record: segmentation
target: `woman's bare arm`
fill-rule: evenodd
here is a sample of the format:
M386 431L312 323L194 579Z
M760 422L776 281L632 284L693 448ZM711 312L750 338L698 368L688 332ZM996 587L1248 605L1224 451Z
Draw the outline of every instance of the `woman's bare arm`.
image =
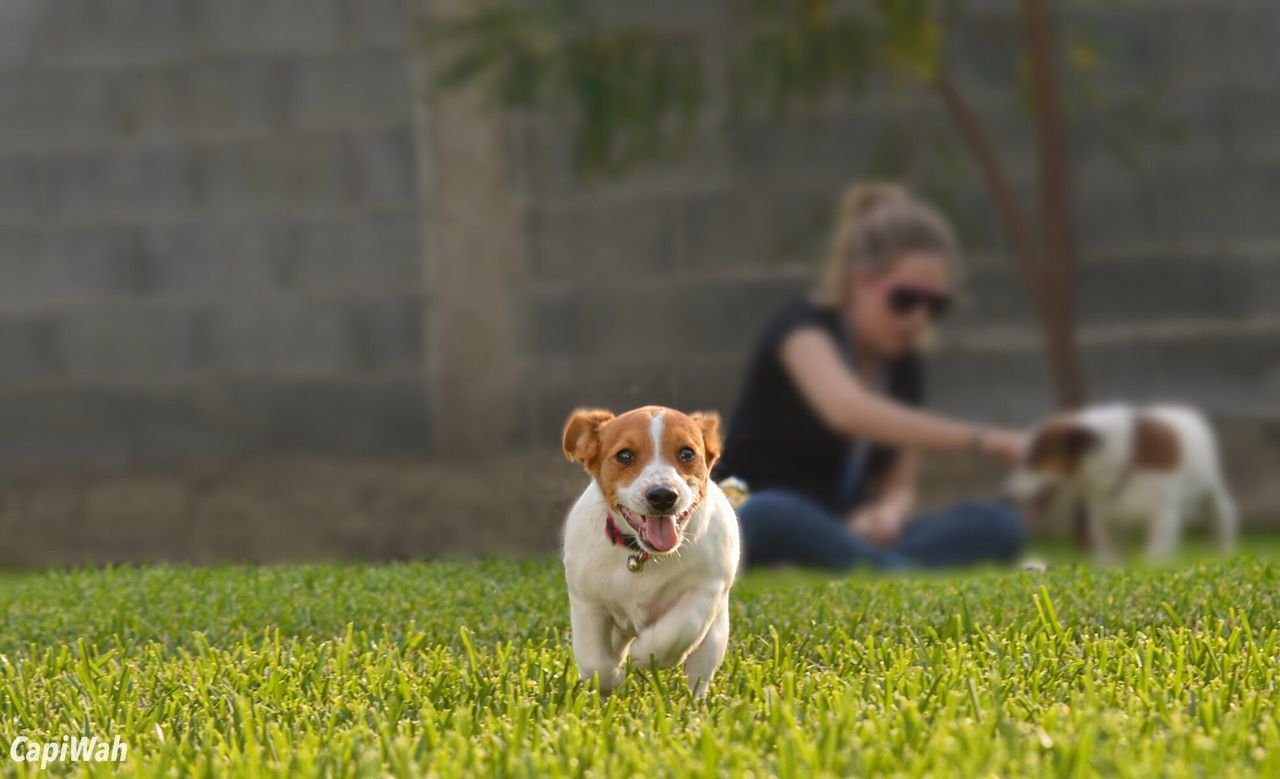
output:
M833 429L851 437L865 438L876 443L904 448L950 451L959 451L979 446L985 453L1007 461L1015 459L1021 444L1021 436L1016 433L980 427L915 410L880 395L862 385L844 362L833 339L821 330L807 328L794 331L780 345L781 360L802 394L821 418Z

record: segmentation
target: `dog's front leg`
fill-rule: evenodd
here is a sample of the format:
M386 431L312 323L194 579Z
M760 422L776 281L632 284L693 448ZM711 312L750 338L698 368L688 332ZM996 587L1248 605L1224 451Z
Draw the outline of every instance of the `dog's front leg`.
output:
M608 614L596 605L574 598L571 603L572 644L580 676L585 682L597 678L600 691L607 694L618 687L624 679L623 655L615 650L614 635L616 631Z
M1095 496L1086 496L1082 503L1088 535L1093 546L1095 557L1099 563L1108 566L1117 566L1123 562L1119 553L1111 537L1107 524L1107 502Z
M1177 549L1182 530L1181 511L1176 495L1169 495L1151 516L1146 556L1149 561L1160 561L1171 557Z
M636 663L647 665L655 660L660 667L670 667L680 664L704 638L717 614L716 607L728 587L720 581L688 592L654 622L640 632L631 647L631 656Z
M1219 553L1227 556L1233 551L1239 528L1239 521L1237 509L1232 498L1219 478L1218 482L1212 486L1209 496L1214 531Z
M729 600L727 592L719 602L714 622L694 651L689 655L685 663L685 671L689 686L695 698L702 698L705 694L712 678L722 662L726 651L730 629L729 610Z

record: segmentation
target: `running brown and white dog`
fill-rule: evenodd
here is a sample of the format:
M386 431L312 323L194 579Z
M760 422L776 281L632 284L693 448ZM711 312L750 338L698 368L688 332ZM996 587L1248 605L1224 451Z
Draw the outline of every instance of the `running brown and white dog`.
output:
M1227 554L1233 547L1238 530L1237 513L1223 477L1215 437L1204 416L1190 407L1167 405L1139 407L1119 404L1095 407L1049 419L1035 430L1023 462L1009 481L1010 492L1017 498L1031 500L1053 491L1052 505L1077 507L1082 511L1085 529L1100 562L1115 563L1121 558L1114 542L1115 530L1137 527L1147 532L1146 556L1153 561L1170 556L1177 549L1186 526L1194 519L1210 519L1220 551Z
M617 416L602 410L577 410L567 419L562 444L567 457L583 466L592 479L567 516L564 541L564 560L570 601L573 648L581 678L594 679L606 694L623 681L627 656L637 663L670 667L683 664L691 691L700 698L723 660L729 635L729 594L738 566L740 545L738 524L732 507L708 473L722 450L716 413L684 414L665 407L647 406Z

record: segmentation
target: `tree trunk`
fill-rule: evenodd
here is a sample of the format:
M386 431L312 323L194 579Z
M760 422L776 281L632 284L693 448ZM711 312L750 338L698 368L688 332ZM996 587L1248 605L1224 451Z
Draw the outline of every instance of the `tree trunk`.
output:
M1059 406L1070 408L1085 404L1087 396L1084 378L1079 364L1075 322L1076 258L1073 236L1069 172L1070 166L1054 52L1053 23L1044 0L1023 0L1023 38L1031 74L1039 168L1040 200L1044 260L1040 280L1043 286L1043 299L1048 309L1046 338Z
M1002 221L1016 261L1038 312L1043 312L1046 307L1040 255L1030 221L1026 216L1008 179L990 137L954 83L945 73L939 73L935 85L946 108L969 146Z
M1052 275L1046 272L1044 254L1037 243L1033 229L1007 177L990 137L955 85L945 73L939 73L935 85L944 104L970 148L999 214L1038 317L1050 367L1056 400L1061 407L1072 407L1084 402L1083 382L1078 363L1071 312L1068 308L1065 323L1062 317L1062 299L1052 288Z

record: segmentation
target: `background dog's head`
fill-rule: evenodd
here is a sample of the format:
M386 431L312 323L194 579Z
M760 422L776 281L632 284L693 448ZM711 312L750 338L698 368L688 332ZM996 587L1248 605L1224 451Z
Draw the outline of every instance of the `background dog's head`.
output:
M711 412L682 413L665 407L645 406L617 416L599 409L580 409L571 414L564 428L563 448L567 458L581 464L601 488L610 510L623 518L650 554L669 554L678 548L690 515L705 496L710 470L721 451L718 414Z
M1056 488L1079 477L1087 457L1098 448L1103 440L1098 432L1075 417L1059 417L1044 423L1033 433L1025 455L1008 482L1007 492L1016 499L1041 503L1048 499Z

